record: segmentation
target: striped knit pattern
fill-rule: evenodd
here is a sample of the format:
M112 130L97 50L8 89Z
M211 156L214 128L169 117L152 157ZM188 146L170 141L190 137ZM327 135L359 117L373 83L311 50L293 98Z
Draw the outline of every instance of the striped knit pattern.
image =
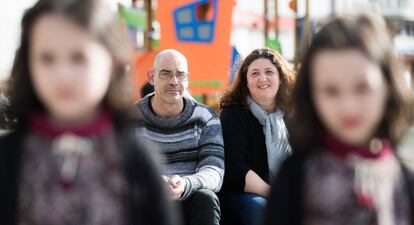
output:
M194 192L200 189L209 189L215 192L219 191L221 187L224 174L224 156L222 132L220 121L215 112L206 106L189 99L183 98L186 102L185 107L180 116L173 118L162 118L155 115L149 108L150 100L153 94L147 96L138 103L138 108L142 116L142 118L137 129L137 135L148 139L158 144L161 151L164 155L166 160L165 173L167 176L178 175L182 177L186 180L186 189L181 198L186 199Z

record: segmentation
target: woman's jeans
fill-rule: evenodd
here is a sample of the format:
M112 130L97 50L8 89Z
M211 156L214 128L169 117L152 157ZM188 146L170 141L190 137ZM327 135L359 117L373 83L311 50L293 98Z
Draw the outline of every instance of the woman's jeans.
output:
M220 196L220 201L222 212L222 225L256 225L261 224L262 220L262 215L266 207L267 199L259 195L248 193L222 193Z

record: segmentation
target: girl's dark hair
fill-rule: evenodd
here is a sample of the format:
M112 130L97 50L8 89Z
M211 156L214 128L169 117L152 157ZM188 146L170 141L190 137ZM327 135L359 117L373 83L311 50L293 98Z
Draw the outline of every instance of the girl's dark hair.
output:
M6 112L9 105L9 101L5 94L3 93L6 93L6 89L7 85L6 81L0 81L0 131L3 129L9 129L9 125L10 123L6 115Z
M80 27L90 32L111 54L113 63L111 81L106 95L103 101L103 106L109 110L117 120L118 119L125 117L124 112L130 107L134 100L133 87L130 86L128 67L130 60L130 51L127 39L126 31L121 21L116 19L115 13L110 10L101 0L39 0L34 6L26 11L23 17L21 26L22 30L19 49L17 49L11 73L8 97L10 98L10 106L7 113L10 119L15 121L15 128L23 127L26 122L28 115L35 110L45 111L44 106L35 93L31 78L30 63L29 59L31 38L34 26L40 17L49 14L58 14L64 16L71 21Z
M293 92L293 106L294 114L290 122L290 131L291 143L294 148L302 149L312 147L319 145L320 135L325 129L316 111L312 96L311 73L314 59L319 52L327 50L338 50L355 49L361 52L371 60L379 65L388 87L389 92L389 96L387 100L384 117L381 121L375 134L375 137L386 138L395 146L407 129L411 123L413 118L412 97L400 69L400 64L394 53L390 36L381 20L367 15L356 15L358 16L336 18L324 25L321 29L313 38L309 47L305 53L298 74L296 83Z
M295 74L293 70L289 69L287 62L282 55L275 51L271 49L267 48L261 48L253 51L244 59L238 71L237 71L235 80L234 80L230 90L226 92L220 101L220 108L222 109L227 106L233 104L242 106L246 110L249 108L246 101L246 97L250 94L247 85L247 73L248 69L252 62L257 59L262 58L269 59L273 65L277 68L280 78L280 86L278 92L276 96L277 107L289 115L291 111L289 106L291 95L291 89L295 78Z

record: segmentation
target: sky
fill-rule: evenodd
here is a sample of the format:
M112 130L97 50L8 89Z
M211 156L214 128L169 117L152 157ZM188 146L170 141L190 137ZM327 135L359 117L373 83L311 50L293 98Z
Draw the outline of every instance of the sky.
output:
M11 1L7 0L0 0L0 51L0 80L5 79L7 76L11 67L13 60L15 51L19 40L20 30L20 21L23 13L26 8L34 4L35 0L15 0Z
M20 26L21 18L23 14L24 10L32 6L37 0L0 0L0 66L0 81L7 78L13 62L14 56L20 37ZM117 2L120 2L127 5L129 4L130 0L105 0L115 11Z

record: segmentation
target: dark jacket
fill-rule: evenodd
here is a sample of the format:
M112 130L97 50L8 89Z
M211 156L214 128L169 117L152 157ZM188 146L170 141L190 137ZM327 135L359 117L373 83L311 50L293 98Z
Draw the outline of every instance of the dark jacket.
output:
M171 206L171 202L167 199L165 191L165 185L162 181L157 165L159 165L144 143L139 144L132 132L124 129L116 131L116 140L124 160L124 171L125 177L128 183L128 191L126 201L127 216L126 221L134 225L144 224L161 225L177 225L176 214ZM25 131L19 131L10 133L4 136L0 137L0 209L0 224L7 225L13 225L17 224L17 198L19 186L18 181L19 168L21 167L20 162L23 151L20 144L25 135Z
M300 225L304 224L304 218L305 214L304 203L304 165L307 159L312 152L309 148L305 150L295 151L293 155L283 163L278 175L274 181L269 199L267 205L264 218L264 225ZM414 225L414 173L401 163L403 175L407 185L408 194L410 205L411 224Z
M224 108L221 113L220 116L223 134L225 155L225 173L222 192L244 192L245 182L245 177L248 171L251 170L258 174L265 182L269 183L269 179L266 144L262 126L254 115L248 110L243 109L241 106L235 105L231 105Z

